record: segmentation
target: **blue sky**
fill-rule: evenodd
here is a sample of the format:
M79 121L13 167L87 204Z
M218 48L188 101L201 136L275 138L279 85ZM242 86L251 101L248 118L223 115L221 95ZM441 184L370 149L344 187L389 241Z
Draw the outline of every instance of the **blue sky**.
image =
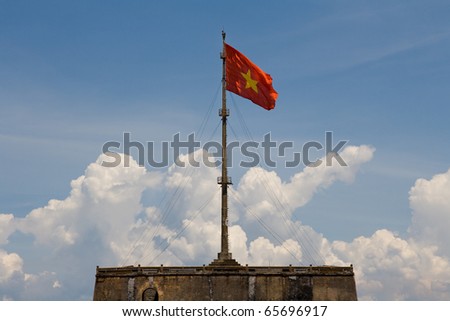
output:
M325 132L332 131L335 140L349 140L348 145L368 145L376 149L371 160L362 165L352 182L337 182L326 188L319 188L309 202L294 210L293 216L331 241L350 242L359 236L370 237L377 230L386 229L405 239L409 237L412 221L410 190L420 178L431 180L433 176L447 171L450 166L449 136L450 64L450 4L446 1L227 1L222 3L206 1L0 1L0 213L13 215L15 220L26 218L32 210L45 207L51 199L64 200L72 191L71 181L84 174L86 169L101 154L103 142L114 140L121 141L123 132L130 132L133 139L141 142L170 140L178 131L184 137L198 129L211 103L218 107L220 100L214 98L220 85L221 69L221 30L227 31L227 42L242 52L272 76L279 95L276 108L268 112L236 96L230 120L238 138L230 134L231 139L245 140L234 108L239 108L255 140L260 141L268 131L277 141L293 141L299 149L306 142L314 140L324 143ZM30 253L34 238L23 231L12 233L2 248L8 253L17 253L24 260L22 272L37 273L50 267L41 266ZM274 170L282 180L287 181L303 168L288 169L281 166ZM205 137L212 133L219 120L214 109L205 131ZM236 183L246 173L243 169L233 168L230 174ZM85 287L71 299L90 296ZM144 194L156 202L162 191ZM6 297L25 298L8 292Z

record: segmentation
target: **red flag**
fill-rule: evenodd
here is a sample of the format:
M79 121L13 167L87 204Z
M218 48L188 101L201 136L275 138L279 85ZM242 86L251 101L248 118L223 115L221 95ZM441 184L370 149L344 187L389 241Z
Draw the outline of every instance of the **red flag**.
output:
M274 109L278 94L272 86L272 77L261 69L240 52L227 44L225 44L226 66L226 89L238 95L251 100L254 103L268 110Z

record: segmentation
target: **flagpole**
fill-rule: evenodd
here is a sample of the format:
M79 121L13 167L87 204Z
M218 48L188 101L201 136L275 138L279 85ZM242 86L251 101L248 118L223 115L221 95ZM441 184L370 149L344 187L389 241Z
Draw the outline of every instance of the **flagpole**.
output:
M225 41L226 33L222 30L223 49L221 57L222 61L222 107L219 113L222 119L222 175L218 182L221 186L221 251L218 255L219 261L231 260L231 254L229 251L228 219L228 184L231 184L231 179L229 179L227 171L227 117L229 116L229 112L226 106L226 58Z

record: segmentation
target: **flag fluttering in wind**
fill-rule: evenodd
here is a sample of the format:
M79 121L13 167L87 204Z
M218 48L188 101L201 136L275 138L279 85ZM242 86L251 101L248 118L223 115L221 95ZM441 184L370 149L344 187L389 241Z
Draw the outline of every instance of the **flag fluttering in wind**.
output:
M249 99L254 103L268 110L274 109L278 94L272 86L272 77L266 73L239 51L225 43L226 67L226 89L242 97Z

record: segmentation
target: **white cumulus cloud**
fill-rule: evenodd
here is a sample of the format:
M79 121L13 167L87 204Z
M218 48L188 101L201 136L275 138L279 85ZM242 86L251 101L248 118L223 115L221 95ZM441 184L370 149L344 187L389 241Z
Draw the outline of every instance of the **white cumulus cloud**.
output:
M8 239L10 235L14 232L15 228L14 219L14 215L10 214L0 214L0 245L8 243Z
M0 285L6 282L12 278L14 274L22 274L23 260L18 254L14 253L8 253L0 248Z
M101 165L107 156L102 154L96 162L89 165L83 175L72 181L70 195L64 200L50 200L46 206L32 211L24 218L16 218L11 214L0 214L0 246L7 246L13 233L26 234L32 239L28 250L9 252L0 247L0 287L5 299L91 299L96 265L109 266L135 264L161 264L188 265L207 264L212 261L220 250L220 191L215 179L221 175L217 168L202 167L198 168L172 166L165 172L154 172L138 165L131 157L127 159L129 166L106 167ZM405 239L386 229L375 231L371 237L359 237L350 242L332 241L292 217L293 211L311 201L315 193L338 181L351 183L363 164L371 160L375 149L362 145L346 147L341 154L348 166L341 166L335 162L330 166L307 167L284 182L275 172L259 168L249 169L237 184L230 187L230 246L234 257L242 264L296 264L300 262L318 262L322 264L354 264L359 298L364 299L450 299L449 237L446 232L449 228L450 172L437 175L429 180L419 179L410 192L412 220L408 235ZM179 160L186 160L188 156L184 154ZM194 156L201 157L201 149ZM122 162L128 156L121 155Z
M410 205L412 209L412 223L409 230L412 236L418 241L424 244L433 244L438 246L438 253L450 258L450 235L449 231L450 225L450 170L445 173L435 175L431 180L422 179L418 179L410 191Z

